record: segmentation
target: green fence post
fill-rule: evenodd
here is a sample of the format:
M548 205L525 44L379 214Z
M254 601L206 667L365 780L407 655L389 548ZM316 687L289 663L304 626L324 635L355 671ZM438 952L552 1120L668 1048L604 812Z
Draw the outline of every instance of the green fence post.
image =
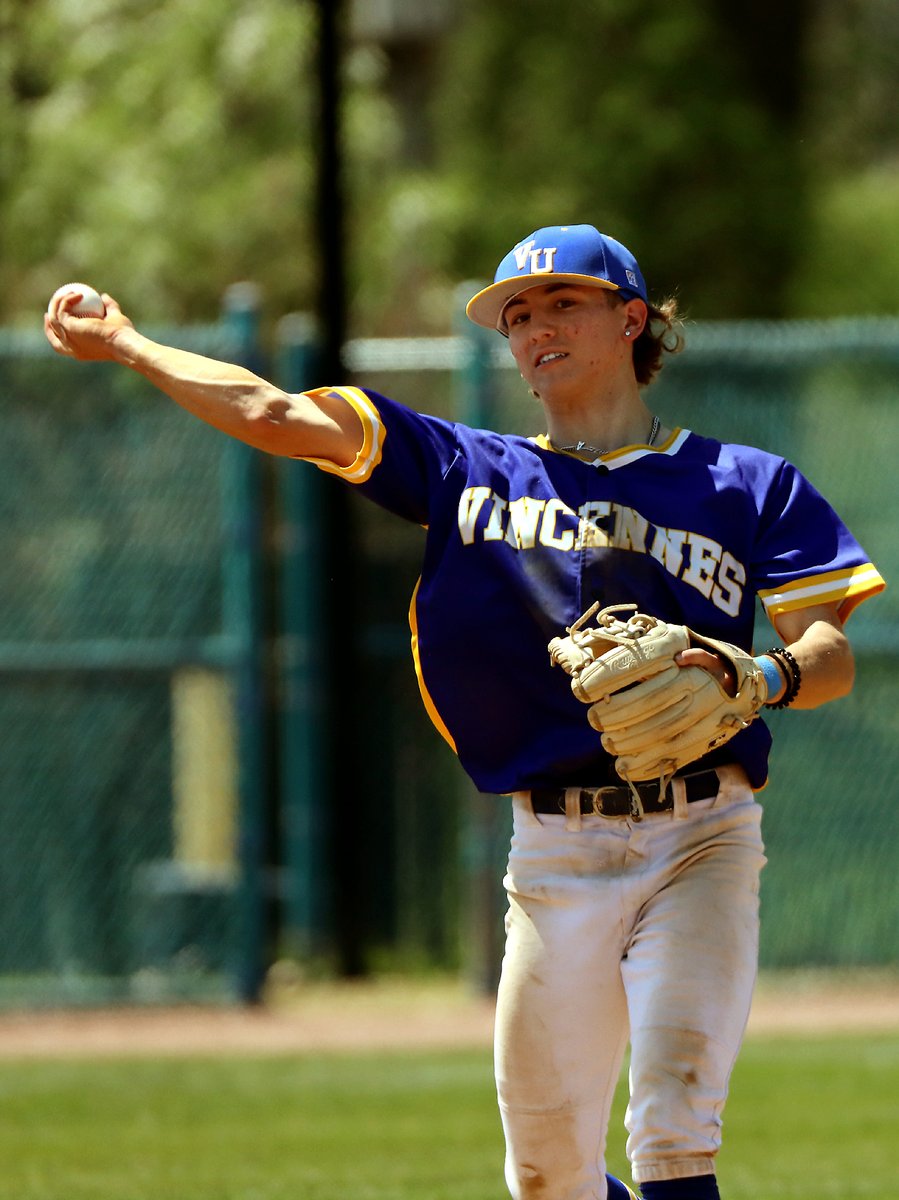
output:
M464 346L462 363L456 374L453 394L455 414L462 423L478 428L489 427L491 408L491 365L496 336L493 332L471 322L465 315L465 306L467 299L485 285L472 282L463 284L457 289L454 310L455 333L462 339Z
M222 505L225 539L222 586L223 626L235 649L234 668L238 738L238 791L239 795L237 916L234 973L238 996L246 1003L258 1003L266 967L265 872L267 761L265 750L264 616L262 589L262 526L263 460L258 451L230 438L224 444L222 462ZM243 283L231 286L224 297L223 316L236 361L256 371L261 367L259 290L253 284Z
M465 794L463 857L468 903L465 915L468 936L464 939L467 950L466 972L475 991L494 994L498 980L503 946L503 893L501 884L504 849L508 842L509 813L508 801L496 796L478 793L471 784ZM456 306L456 332L463 340L465 348L462 362L454 381L454 407L456 418L470 426L486 429L492 425L492 359L496 336L493 332L475 325L464 316L465 301L484 285L468 282L458 289Z
M280 722L280 804L284 819L285 911L285 948L303 959L321 957L327 949L331 927L327 872L328 834L327 757L329 717L326 698L323 632L328 628L324 607L324 539L322 477L311 465L282 460L278 462L280 590L279 607L280 634L278 642L281 691ZM313 320L297 313L284 317L278 326L278 381L287 392L298 392L316 383L319 351Z

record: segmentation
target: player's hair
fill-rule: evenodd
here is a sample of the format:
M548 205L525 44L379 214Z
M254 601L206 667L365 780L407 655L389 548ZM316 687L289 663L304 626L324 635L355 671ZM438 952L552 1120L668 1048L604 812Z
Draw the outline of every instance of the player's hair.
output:
M633 363L637 382L642 386L650 384L664 365L663 355L678 353L685 347L682 318L679 313L676 299L668 298L658 306L648 304L648 316L643 330L633 344ZM609 303L625 304L627 299L616 292L608 292Z

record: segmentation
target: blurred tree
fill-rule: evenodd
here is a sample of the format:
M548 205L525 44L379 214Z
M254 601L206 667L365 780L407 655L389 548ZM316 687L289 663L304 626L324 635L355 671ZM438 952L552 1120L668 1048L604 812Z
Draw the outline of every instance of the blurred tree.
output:
M418 247L414 272L427 268L454 277L486 273L514 242L542 223L593 221L633 246L658 294L679 289L696 316L776 315L783 310L785 285L793 265L796 232L805 219L807 199L803 166L796 156L804 8L767 1L747 11L720 0L690 0L662 9L648 0L567 0L563 6L520 0L513 8L469 2L445 47L439 84L433 89L431 111L437 130L435 171L409 172L393 190L386 216L392 246L402 232ZM396 277L398 311L415 280Z
M766 0L740 7L723 0L686 0L662 9L646 0L568 0L558 5L522 0L512 6L469 0L398 0L376 6L355 0L356 24L345 55L343 104L351 333L413 333L446 330L458 279L488 276L502 252L536 226L561 220L596 222L633 246L657 295L677 289L693 317L731 317L829 311L835 272L841 272L843 310L894 311L899 184L893 104L899 25L896 0ZM82 0L0 0L0 322L29 318L63 278L89 276L151 320L212 317L226 285L248 276L262 283L271 313L315 305L314 158L318 132L314 80L314 4L307 0Z
M805 138L803 144L811 186L809 219L801 239L801 254L791 282L791 311L804 317L899 312L899 125L896 120L896 87L899 70L899 7L894 0L815 0L815 18L810 28L804 103Z
M59 39L39 20L35 20L35 10L28 0L0 0L0 276L7 292L13 279L8 266L14 259L14 249L19 240L11 216L11 209L24 172L28 124L32 108L45 97L53 86L56 62L60 54Z
M805 107L810 136L811 159L818 170L829 174L845 172L849 167L862 171L885 157L895 158L899 149L899 126L896 119L896 90L899 67L899 7L894 0L814 0L814 18L809 29L808 68L805 77Z
M213 315L225 285L243 277L263 278L274 306L292 308L309 290L309 214L311 89L303 84L303 57L311 42L309 6L292 0L251 0L223 6L214 0L165 0L161 3L97 0L75 6L56 0L4 0L14 35L4 56L5 101L2 133L14 135L14 162L4 168L7 243L2 266L4 309L43 302L61 279L86 275L148 316L175 320Z

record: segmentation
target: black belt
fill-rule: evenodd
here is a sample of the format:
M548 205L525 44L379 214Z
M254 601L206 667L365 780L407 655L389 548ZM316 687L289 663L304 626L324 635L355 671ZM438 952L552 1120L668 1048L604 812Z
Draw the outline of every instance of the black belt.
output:
M670 782L661 796L658 781L645 781L634 784L640 797L642 815L637 807L634 796L628 786L611 786L595 788L580 788L579 793L580 815L598 815L610 817L638 816L673 811L674 801ZM684 782L687 803L717 796L720 784L717 770L705 770L677 777ZM566 788L536 789L529 792L533 812L541 814L566 814Z

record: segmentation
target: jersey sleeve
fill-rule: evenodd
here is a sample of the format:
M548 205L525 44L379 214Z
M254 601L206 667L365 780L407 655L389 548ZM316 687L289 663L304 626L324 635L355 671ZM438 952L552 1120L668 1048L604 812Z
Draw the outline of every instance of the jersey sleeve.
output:
M362 425L363 441L355 460L347 466L340 466L328 460L312 458L305 459L327 473L333 474L356 486L371 499L395 514L423 525L429 524L430 503L437 487L461 452L455 425L451 422L419 413L397 402L370 391L348 386L315 389L307 394L313 397L324 392L340 397L354 409Z
M885 582L862 548L833 508L805 477L790 463L783 461L772 480L762 508L755 562L757 591L770 620L780 614L819 604L836 604L843 622L861 602L883 590Z

